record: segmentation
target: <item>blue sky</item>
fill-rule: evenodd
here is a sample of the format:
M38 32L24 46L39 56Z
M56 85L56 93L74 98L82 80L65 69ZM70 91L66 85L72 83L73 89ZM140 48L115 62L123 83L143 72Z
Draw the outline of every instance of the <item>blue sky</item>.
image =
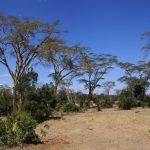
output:
M34 17L42 21L50 22L58 19L62 22L60 28L67 30L68 32L63 35L68 44L72 44L79 43L83 46L87 46L91 48L93 52L98 53L109 53L113 55L118 56L119 60L123 61L127 61L135 63L139 60L143 59L144 53L140 50L143 46L144 42L141 38L141 34L146 31L150 31L150 0L0 0L0 11L7 15L25 16L29 16ZM39 73L39 82L49 82L50 80L47 76L50 69L45 69L41 67L35 68ZM116 68L106 76L106 80L112 80L116 81L123 73L119 68ZM11 80L7 73L6 69L0 66L0 83L4 83L11 84ZM74 82L74 88L78 90L78 89L82 89L82 86L78 86L78 82ZM118 82L116 88L124 86Z

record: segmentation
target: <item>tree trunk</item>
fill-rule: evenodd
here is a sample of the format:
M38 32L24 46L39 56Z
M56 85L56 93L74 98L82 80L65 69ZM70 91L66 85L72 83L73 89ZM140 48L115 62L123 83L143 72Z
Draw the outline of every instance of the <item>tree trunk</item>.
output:
M24 91L20 91L20 96L18 109L19 113L22 109L22 108L24 101Z
M92 99L92 90L90 88L89 91L88 96L86 102L86 106L89 107L90 106L90 102Z
M92 99L92 90L89 90L88 99L89 103Z
M18 110L17 105L17 97L16 90L16 86L14 84L13 91L13 111L15 114Z
M55 97L57 95L58 85L55 81L54 93Z

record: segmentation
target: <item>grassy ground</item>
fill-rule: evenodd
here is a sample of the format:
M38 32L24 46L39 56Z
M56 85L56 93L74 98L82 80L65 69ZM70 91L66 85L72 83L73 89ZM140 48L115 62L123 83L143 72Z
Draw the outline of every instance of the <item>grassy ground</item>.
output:
M48 124L50 128L49 129L47 135L43 138L44 144L38 145L32 145L25 147L12 148L16 150L22 149L20 150L150 150L150 132L149 134L150 126L150 109L145 109L140 108L126 111L122 110L106 109L101 112L96 112L95 110L91 110L85 113L79 113L67 115L64 118L64 120L53 120L47 121L39 125L36 132L40 133L41 128L46 124Z

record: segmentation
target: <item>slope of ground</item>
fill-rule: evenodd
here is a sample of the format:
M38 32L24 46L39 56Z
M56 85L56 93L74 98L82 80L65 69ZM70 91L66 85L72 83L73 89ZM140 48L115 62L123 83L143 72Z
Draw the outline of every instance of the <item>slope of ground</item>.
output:
M150 150L150 132L149 134L150 126L150 109L145 109L140 108L126 111L122 110L106 109L101 112L96 112L95 110L91 110L85 113L78 113L74 114L66 115L63 120L50 120L43 123L38 126L37 130L38 134L45 124L48 124L50 128L49 127L48 133L44 139L44 144L38 145L32 145L25 147L21 148L19 147L13 149L17 150L21 149L34 150Z

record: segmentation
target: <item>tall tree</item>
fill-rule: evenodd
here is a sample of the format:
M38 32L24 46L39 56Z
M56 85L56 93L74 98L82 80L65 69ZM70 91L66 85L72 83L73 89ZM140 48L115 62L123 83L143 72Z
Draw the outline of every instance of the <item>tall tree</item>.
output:
M105 94L108 95L110 94L110 90L114 88L115 84L115 82L111 81L108 81L104 82L102 86L103 86Z
M58 38L58 33L60 33L60 31L55 28L58 23L59 22L55 22L51 24L47 23L40 22L30 18L21 18L13 16L5 16L2 14L0 14L0 63L6 67L13 81L13 110L14 112L18 111L17 105L16 87L24 74L26 74L36 58L49 48L58 47L62 42L63 41ZM12 59L11 60L15 63L10 63L10 57L12 57ZM20 108L21 106L18 105Z
M54 82L53 81L55 88L55 93L57 93L58 87L61 85L66 84L70 84L73 78L77 76L78 75L78 71L80 67L80 64L79 64L81 57L81 53L83 52L84 48L82 48L78 45L75 45L71 47L68 47L64 45L61 50L62 51L58 51L54 49L50 51L50 52L46 54L45 59L46 57L46 61L49 65L51 69L51 73L49 75Z
M125 82L127 84L127 88L132 94L134 96L137 98L139 97L140 98L144 98L146 92L149 86L149 82L150 72L148 65L150 64L144 61L140 61L137 65L129 63L120 63L120 67L125 70L125 75L118 79L122 82Z
M121 61L119 64L120 68L124 70L125 73L126 74L118 79L120 82L124 82L129 86L127 87L130 92L133 93L134 89L134 84L133 86L134 81L133 83L134 77L133 79L135 72L136 74L136 65L128 62L123 63Z
M85 86L85 89L88 89L88 94L87 105L91 99L92 100L93 93L96 88L102 86L99 84L100 80L103 80L105 75L107 74L109 70L113 68L113 64L117 62L117 61L116 57L110 55L102 54L97 55L95 54L83 54L82 61L81 63L82 69L81 71L83 75L83 78L79 80L82 84L83 82Z

